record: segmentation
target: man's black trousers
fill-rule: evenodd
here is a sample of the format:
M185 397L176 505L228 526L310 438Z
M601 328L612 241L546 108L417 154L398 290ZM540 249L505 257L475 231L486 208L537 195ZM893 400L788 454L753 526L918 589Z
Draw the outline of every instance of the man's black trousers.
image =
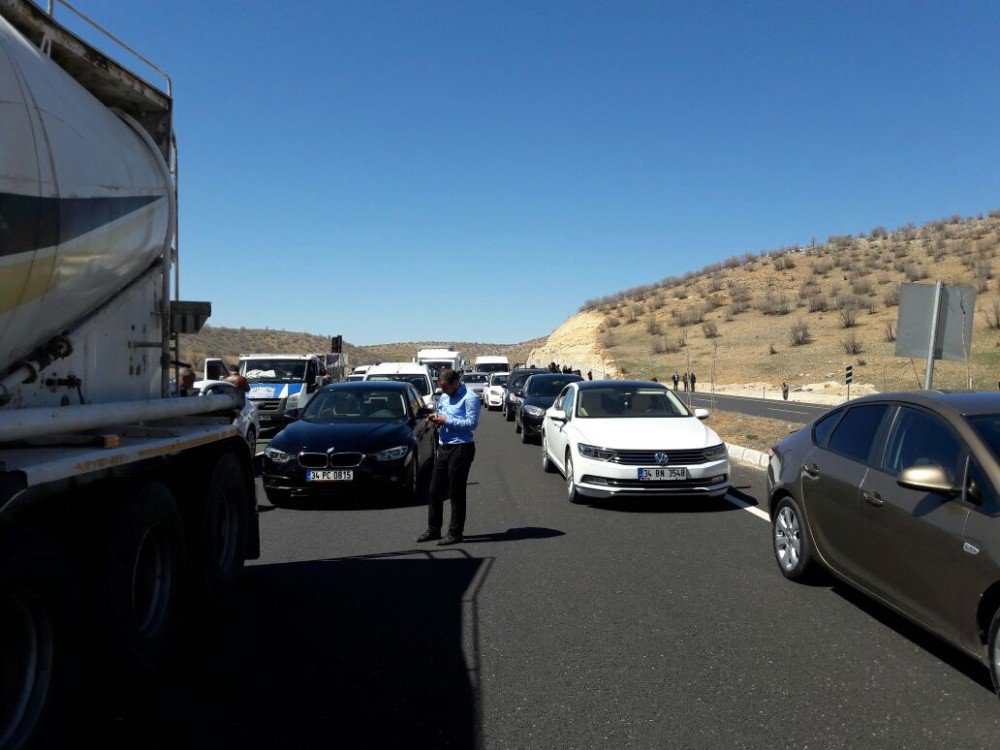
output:
M428 530L440 532L443 522L443 504L446 497L451 499L451 514L448 535L461 537L463 535L466 515L466 487L469 474L475 455L475 443L439 446L434 464L430 490L428 514Z

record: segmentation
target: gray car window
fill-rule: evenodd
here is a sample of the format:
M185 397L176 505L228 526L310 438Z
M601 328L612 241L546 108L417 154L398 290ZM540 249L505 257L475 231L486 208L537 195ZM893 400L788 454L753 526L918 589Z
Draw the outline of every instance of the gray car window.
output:
M837 424L844 413L843 411L837 411L822 418L817 422L813 428L813 437L815 444L820 446L825 447L826 441L833 429Z
M571 420L573 409L575 392L572 388L568 388L564 396L562 408L565 413L567 418Z
M890 407L887 403L852 407L837 424L829 440L828 449L863 463L868 461L872 446L884 416Z
M907 407L902 407L894 425L888 444L883 464L884 470L894 475L909 467L933 465L941 466L949 472L953 481L961 475L960 461L963 453L962 445L958 439L942 421L930 414L921 410Z

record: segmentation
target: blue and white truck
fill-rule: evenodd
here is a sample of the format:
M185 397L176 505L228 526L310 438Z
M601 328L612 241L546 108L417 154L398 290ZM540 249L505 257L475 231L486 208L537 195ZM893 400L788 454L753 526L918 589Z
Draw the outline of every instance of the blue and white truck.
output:
M239 356L239 371L249 382L250 390L247 396L257 407L262 428L284 425L285 411L303 408L324 383L320 360L316 355L274 354L248 354Z

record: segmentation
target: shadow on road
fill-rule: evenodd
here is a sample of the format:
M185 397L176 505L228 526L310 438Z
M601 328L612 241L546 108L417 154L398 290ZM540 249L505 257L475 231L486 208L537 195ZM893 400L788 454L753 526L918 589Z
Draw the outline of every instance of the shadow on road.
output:
M165 709L155 716L139 715L98 728L114 745L151 748L474 748L481 744L477 597L493 558L473 558L460 549L255 566L246 570L236 601L217 621L191 627Z
M627 497L589 502L589 508L626 513L708 513L736 511L741 509L723 498L680 496L660 496L656 497ZM756 499L747 500L756 505Z
M888 627L988 691L994 692L987 668L970 657L893 611L873 599L842 582L827 580L833 592L884 625Z
M554 529L539 527L519 527L510 528L506 531L486 534L466 535L463 540L464 544L472 543L518 541L533 539L543 539L564 536L565 532Z

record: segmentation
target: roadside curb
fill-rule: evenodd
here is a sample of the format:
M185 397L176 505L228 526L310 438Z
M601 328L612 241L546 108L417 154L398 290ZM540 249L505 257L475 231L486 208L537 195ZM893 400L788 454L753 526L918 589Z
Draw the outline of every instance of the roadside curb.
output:
M750 466L759 470L765 470L769 461L767 453L726 442L726 445L730 460L745 465Z

